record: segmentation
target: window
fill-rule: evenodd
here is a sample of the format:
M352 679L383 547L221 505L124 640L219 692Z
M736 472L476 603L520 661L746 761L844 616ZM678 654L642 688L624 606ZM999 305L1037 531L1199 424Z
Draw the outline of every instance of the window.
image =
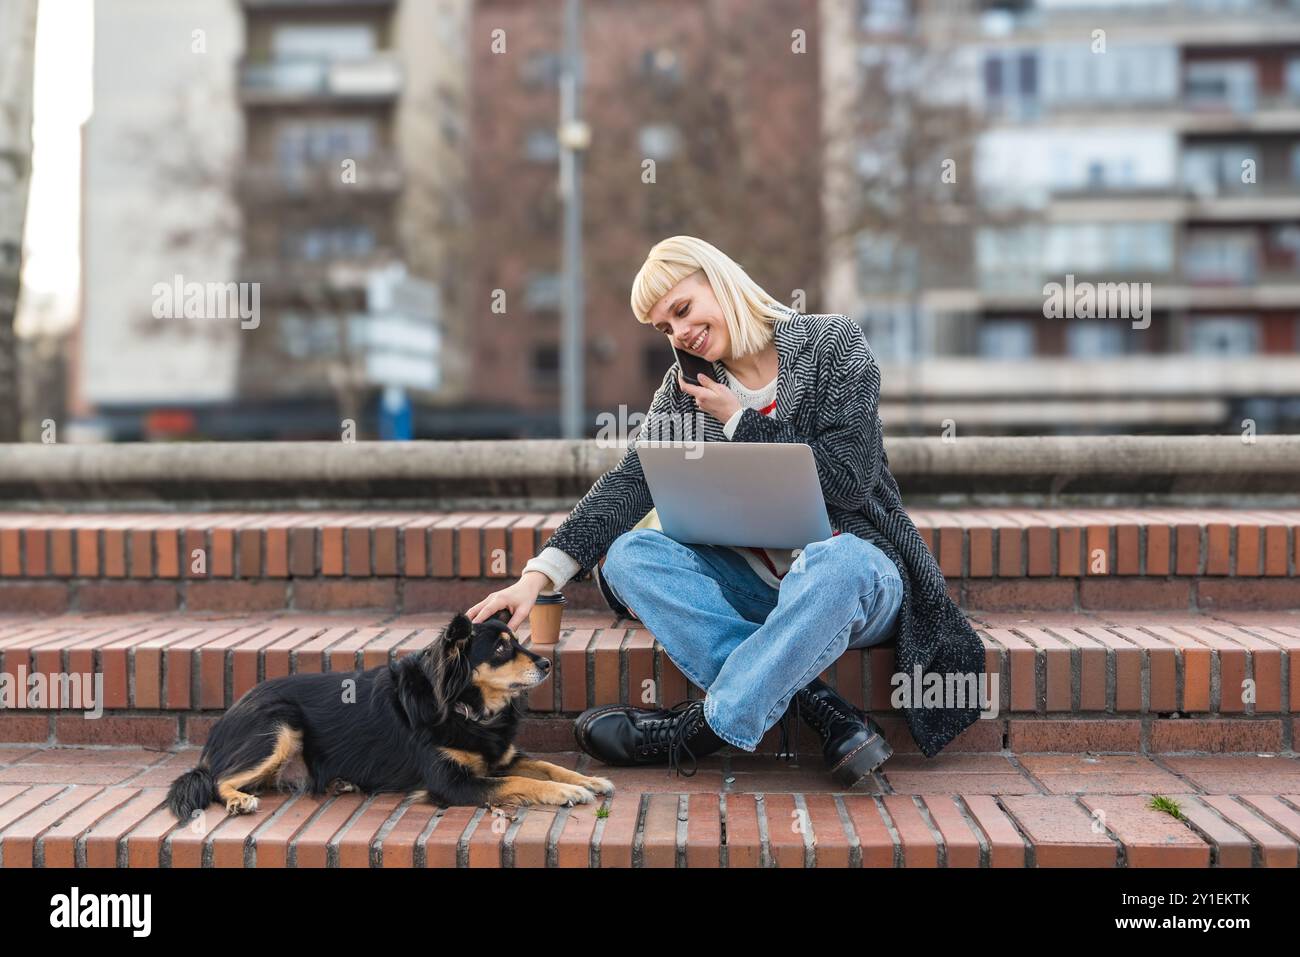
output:
M539 273L530 277L527 282L525 292L525 307L532 311L559 310L562 304L563 292L563 279L559 273Z
M1250 14L1260 4L1260 0L1188 0L1188 7L1203 12Z
M334 60L367 58L375 52L375 33L370 25L363 23L333 23L329 24L279 24L273 28L271 46L274 57L278 59L325 59Z
M559 384L559 373L560 363L558 346L553 344L536 346L532 350L530 371L534 388L553 388Z
M1300 57L1293 57L1288 59L1285 70L1285 86L1286 94L1293 100L1300 99Z
M1268 268L1276 272L1285 272L1292 276L1300 274L1300 225L1290 224L1278 224L1271 228L1268 239L1269 247L1269 259Z
M555 190L543 190L538 193L528 205L529 221L533 231L540 234L553 235L559 227L560 206L558 197Z
M1003 60L995 54L988 54L984 62L984 83L986 97L992 100L1000 99L1004 93L1002 78Z
M1228 355L1253 355L1259 351L1260 341L1260 331L1258 321L1250 317L1238 316L1220 316L1194 319L1189 323L1188 351L1195 355L1223 356Z
M1037 57L1035 53L1026 51L1019 54L1018 61L1018 76L1019 80L1018 91L1019 95L1027 99L1037 98L1038 87L1037 80Z
M1240 285L1253 283L1256 279L1258 246L1256 234L1247 231L1216 230L1192 234L1188 237L1183 259L1184 276L1193 283L1216 284L1228 283Z
M914 332L921 322L919 317L914 321L911 307L906 303L889 304L879 303L868 307L859 323L863 328L873 353L879 361L905 361L912 358L916 347Z
M674 355L671 347L659 345L645 347L643 351L643 374L650 384L652 389L657 389L667 369L674 362Z
M284 251L286 258L307 261L315 261L346 258L362 258L372 253L376 246L373 232L368 226L352 224L337 224L316 226L291 231L287 234Z
M638 135L639 147L642 157L657 160L671 160L680 152L681 138L677 127L671 124L650 124L640 128Z
M682 79L680 57L670 46L644 50L642 55L641 70L643 77L669 87L677 85Z
M975 241L976 266L981 290L1002 290L1026 292L1032 288L1040 289L1046 279L1060 280L1067 274L1114 274L1113 281L1137 281L1140 275L1169 273L1173 270L1174 242L1173 225L1167 222L1084 223L1027 224L1019 227L978 229Z
M924 61L920 54L899 44L863 44L858 47L857 62L860 83L870 88L879 88L888 94L902 94L913 90L923 78Z
M281 348L286 356L296 359L307 359L315 357L332 357L338 355L342 330L339 323L327 317L288 311L277 313L274 326L278 329Z
M1039 95L1039 73L1038 52L1034 50L1000 49L986 50L983 65L983 76L985 99L990 111L1005 114L1016 119L1031 119L1037 114Z
M909 28L911 19L910 0L861 0L861 12L860 21L862 29L869 33L903 33Z
M1118 223L1058 223L1048 227L1043 254L1045 270L1049 275L1063 275L1069 272L1101 272L1124 270L1146 273L1164 273L1171 270L1173 259L1173 229L1170 223L1156 222Z
M1035 338L1033 326L1026 320L986 320L979 329L978 346L980 356L991 359L1020 359L1032 357L1035 353Z
M1122 355L1127 351L1126 344L1130 341L1125 331L1126 326L1112 322L1084 319L1067 322L1065 329L1066 335L1066 350L1068 355L1075 358L1097 358Z
M1186 68L1185 81L1185 91L1188 103L1192 108L1229 109L1238 114L1247 114L1255 111L1256 77L1255 64L1249 61L1203 61L1189 63Z
M525 85L532 88L539 88L556 86L564 68L564 58L562 54L547 50L535 50L526 55L520 66L520 77Z
M1045 240L1043 228L1035 223L1018 228L981 228L977 230L975 246L976 265L980 288L985 291L1037 291L1041 288L1044 271L1048 268L1045 259Z
M554 162L558 160L560 150L556 130L552 127L535 127L526 134L524 149L525 156L530 160L536 162Z
M1093 53L1088 43L1046 43L1041 51L1043 78L1041 96L1049 105L1068 107L1109 102L1148 103L1166 102L1175 98L1178 90L1179 51L1171 44L1111 44L1105 54Z
M1211 197L1235 190L1242 190L1248 187L1242 181L1243 162L1256 156L1258 152L1246 143L1188 146L1183 153L1183 182L1188 189L1198 196Z
M915 288L918 278L918 261L917 250L913 247L899 248L898 237L892 235L863 232L857 238L858 290L865 293L881 293L905 291Z
M993 205L1011 205L1023 208L1045 204L1051 192L1104 191L1139 188L1166 190L1177 180L1175 138L1169 131L1098 127L1082 130L1004 127L983 133L978 141L975 161L979 193Z
M282 173L289 175L300 171L306 165L338 161L345 158L356 159L371 156L376 144L376 129L373 121L365 119L348 120L340 119L309 121L287 121L278 126L276 138L277 160Z

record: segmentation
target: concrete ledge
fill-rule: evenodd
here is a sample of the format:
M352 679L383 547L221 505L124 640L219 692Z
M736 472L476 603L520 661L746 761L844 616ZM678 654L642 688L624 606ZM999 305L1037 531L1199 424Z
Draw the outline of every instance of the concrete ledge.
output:
M67 445L11 444L0 446L0 494L17 508L44 507L56 501L94 508L167 507L169 502L220 507L335 507L346 502L388 507L567 509L626 454L626 447L585 440L532 440L165 444ZM1190 505L1294 503L1300 488L1300 435L1260 436L1248 445L1238 436L1118 436L1090 437L964 437L948 443L939 438L895 438L885 445L892 470L909 503L930 500L953 504L1181 503Z

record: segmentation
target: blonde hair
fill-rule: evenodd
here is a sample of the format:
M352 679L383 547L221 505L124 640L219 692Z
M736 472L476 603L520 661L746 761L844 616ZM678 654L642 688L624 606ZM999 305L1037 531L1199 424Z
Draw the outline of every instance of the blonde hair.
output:
M740 357L762 350L772 339L772 323L788 319L790 310L760 287L737 263L710 243L696 237L681 235L662 240L652 248L632 283L631 306L638 321L644 324L650 323L649 312L678 282L697 272L703 272L719 304L726 323L734 357Z

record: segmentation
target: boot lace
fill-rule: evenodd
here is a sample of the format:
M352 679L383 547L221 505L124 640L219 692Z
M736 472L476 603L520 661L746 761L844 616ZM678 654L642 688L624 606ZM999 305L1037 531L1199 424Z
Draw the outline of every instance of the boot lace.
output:
M833 700L828 697L801 693L802 712L806 718L823 736L833 720L854 720L857 716L850 716L836 706Z
M793 709L788 707L779 721L780 739L780 747L777 756L789 761L793 760L797 766L798 760L798 721L794 720L794 747L791 751L790 744L789 724L793 719Z
M642 743L636 748L639 755L650 756L667 752L669 767L680 776L694 776L697 768L697 760L689 745L690 738L704 720L702 701L689 699L680 702L668 710L672 713L662 718L645 719L640 724Z

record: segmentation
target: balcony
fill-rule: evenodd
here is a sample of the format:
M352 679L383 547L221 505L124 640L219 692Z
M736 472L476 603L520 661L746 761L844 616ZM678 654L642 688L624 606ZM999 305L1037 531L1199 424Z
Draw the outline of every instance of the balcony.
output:
M395 154L385 152L367 157L356 157L355 182L344 182L341 175L341 160L310 163L290 164L267 161L252 161L243 166L239 181L241 196L248 202L291 202L306 200L316 204L323 202L337 202L351 196L373 199L378 196L391 196L400 193L405 183L404 172Z
M1231 310L1300 309L1300 278L1294 273L1277 270L1264 270L1251 281L1193 279L1178 275L1115 271L1105 276L1074 273L1076 282L1094 282L1151 283L1151 310L1156 313L1171 310ZM993 310L1041 312L1045 299L1042 289L1047 282L1061 282L1064 277L1027 269L1021 272L1002 272L981 275L978 289L928 291L921 296L921 307L930 309L957 308L972 310Z
M1050 222L1136 221L1267 222L1289 221L1300 218L1300 184L1269 182L1246 184L1228 182L1208 187L1194 188L1188 185L1140 186L1107 186L1052 191L1045 209L1046 219Z
M350 308L354 304L363 303L369 280L376 271L391 267L394 258L384 250L378 250L371 255L313 260L296 260L272 257L248 257L241 264L241 280L260 283L260 295L263 302L285 303L290 302L325 308Z
M253 13L265 11L270 12L336 12L341 11L350 12L355 9L390 8L395 6L399 0L240 0L240 4L244 10Z
M1227 133L1247 131L1272 132L1292 132L1300 130L1300 96L1285 93L1264 95L1257 94L1241 99L1190 92L1183 100L1184 115L1180 118L1179 127L1186 133Z
M364 59L337 60L322 58L300 58L263 61L242 61L240 69L240 89L243 102L248 105L268 105L331 102L389 102L401 93L403 78L401 64L393 54L378 54Z
M1300 3L1295 0L1169 0L1163 3L1127 4L1081 0L1068 6L1062 4L1046 9L1030 0L989 0L980 3L979 13L971 19L970 35L984 43L1021 42L1026 39L1074 39L1097 25L1097 17L1103 14L1107 23L1122 31L1129 41L1160 39L1182 44L1225 46L1290 41L1300 36ZM959 19L962 14L939 14L934 19L950 22Z

